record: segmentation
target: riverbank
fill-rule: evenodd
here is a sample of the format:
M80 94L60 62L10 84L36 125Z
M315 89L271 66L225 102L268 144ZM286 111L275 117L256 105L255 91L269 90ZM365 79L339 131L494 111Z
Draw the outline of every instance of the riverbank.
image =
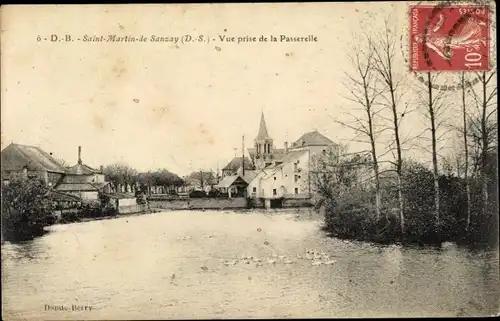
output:
M163 199L153 198L149 199L149 206L153 208L158 208L166 210L185 210L189 209L198 210L218 210L241 209L264 209L265 207L264 200L256 198L235 197L233 198L188 198L190 199L168 198ZM313 206L311 199L307 199L299 198L295 199L291 198L284 198L279 202L279 206L275 208L305 208Z

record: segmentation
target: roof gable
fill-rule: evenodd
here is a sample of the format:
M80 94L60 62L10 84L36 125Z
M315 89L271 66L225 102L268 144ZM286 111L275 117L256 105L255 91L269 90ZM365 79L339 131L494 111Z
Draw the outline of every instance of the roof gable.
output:
M293 143L291 147L294 148L308 146L322 146L326 145L327 146L332 145L335 143L333 141L328 138L317 131L313 131L304 134L297 140Z
M243 184L249 184L239 175L234 175L230 176L226 176L222 181L221 180L217 186L220 188L227 188L231 186L236 183Z
M12 143L1 152L2 171L18 171L26 167L30 170L42 170L59 173L65 173L66 169L56 160L49 154L43 151L40 147L17 144Z
M96 174L101 172L87 165L83 164L78 164L71 167L67 170L68 174L79 175L91 175Z
M229 170L236 171L241 167L242 163L242 157L235 157L221 170ZM250 159L249 160L246 156L244 159L244 163L245 169L251 170L254 169L254 166Z

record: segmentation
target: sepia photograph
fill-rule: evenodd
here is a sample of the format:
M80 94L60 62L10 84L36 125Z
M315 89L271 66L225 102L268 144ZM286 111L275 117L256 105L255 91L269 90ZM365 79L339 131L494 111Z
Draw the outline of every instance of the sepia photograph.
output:
M465 1L166 4L34 5L2 5L0 9L1 205L1 260L2 320L101 320L319 318L494 317L500 313L498 181L498 119L496 45L496 2L486 0Z

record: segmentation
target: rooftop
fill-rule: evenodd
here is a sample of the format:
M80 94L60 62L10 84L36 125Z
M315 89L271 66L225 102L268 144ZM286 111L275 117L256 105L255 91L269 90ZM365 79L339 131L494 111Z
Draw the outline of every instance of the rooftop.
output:
M241 167L242 163L242 157L235 157L221 170L229 170L236 171ZM244 160L245 170L251 170L255 169L255 168L251 160L246 157L245 158Z
M40 170L57 173L65 173L66 169L52 156L39 147L10 143L1 153L1 165L2 171L17 171L21 170L25 167L29 170L35 171Z
M331 145L335 144L334 142L322 134L317 131L313 131L304 134L296 141L292 144L291 148L295 148L309 146L318 146Z
M77 164L67 169L67 173L71 175L88 175L99 174L101 173L100 170L95 169L87 165L83 164Z

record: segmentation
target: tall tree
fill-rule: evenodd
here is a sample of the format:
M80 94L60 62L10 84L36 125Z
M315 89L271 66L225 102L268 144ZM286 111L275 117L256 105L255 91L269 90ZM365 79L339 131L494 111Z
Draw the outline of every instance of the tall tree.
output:
M465 73L462 71L460 79L461 98L462 108L462 122L463 127L462 128L464 156L464 176L466 187L467 210L466 225L466 231L468 231L470 225L471 213L471 201L470 188L469 171L468 173L469 165L468 137L468 133L467 129L468 125L467 117L468 111L467 112L466 93L466 80Z
M491 118L496 119L497 111L497 88L494 76L497 71L485 72L476 73L479 80L479 90L475 89L475 85L470 88L472 93L477 111L476 117L472 119L471 123L474 127L472 133L475 134L474 140L477 144L479 162L478 162L481 180L483 207L483 214L487 215L488 201L488 173L489 155L492 149L497 147L496 141L497 137L497 122Z
M423 114L428 122L427 128L430 132L432 166L433 170L434 192L434 212L435 226L440 227L440 199L439 176L438 147L438 143L443 135L438 136L438 132L441 126L445 123L446 119L443 120L447 105L443 103L447 91L436 89L435 81L439 74L432 74L428 71L424 89L421 93L421 103L424 107L425 112Z
M216 181L215 180L215 173L212 171L193 171L193 172L186 176L186 184L199 187L209 186Z
M114 163L116 164L111 164L105 167L103 171L107 178L111 183L115 191L121 191L122 187L125 189L125 193L129 191L129 189L133 189L138 179L138 171L126 164L120 163Z
M381 130L377 129L376 121L376 117L380 110L376 110L375 101L380 94L377 83L376 72L374 68L375 60L371 37L365 33L358 42L358 37L354 36L351 48L350 62L353 68L351 73L346 72L346 76L348 80L344 85L350 94L346 98L361 107L364 115L360 117L347 111L343 113L352 117L352 122L349 123L337 121L342 125L353 130L356 134L355 140L365 143L368 143L370 147L371 163L375 181L375 203L377 220L379 220L381 215L381 198L379 165L376 145L376 137ZM358 139L358 135L364 136L364 138Z
M374 53L374 67L381 81L384 86L383 103L392 116L389 120L394 133L394 140L396 155L394 164L397 175L398 196L399 204L399 216L402 235L404 235L405 228L404 211L404 202L402 188L402 170L403 158L402 154L401 123L402 118L408 111L408 104L405 105L404 110L400 105L401 99L405 93L401 88L404 83L404 79L397 76L393 68L396 63L397 43L397 34L394 28L389 28L388 18L386 19L383 32L376 40L372 42L372 49Z

